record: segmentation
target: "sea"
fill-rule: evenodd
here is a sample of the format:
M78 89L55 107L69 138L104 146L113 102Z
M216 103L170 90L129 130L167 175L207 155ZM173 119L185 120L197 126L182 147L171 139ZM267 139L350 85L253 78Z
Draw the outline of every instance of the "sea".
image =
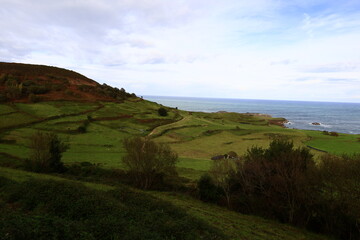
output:
M266 100L231 99L212 98L178 97L156 96L144 96L145 99L167 106L189 111L214 112L223 111L243 113L257 113L268 114L274 117L280 117L288 120L286 127L290 128L311 130L330 131L352 134L360 134L360 103L317 102L301 101ZM318 123L321 125L314 125L311 123Z

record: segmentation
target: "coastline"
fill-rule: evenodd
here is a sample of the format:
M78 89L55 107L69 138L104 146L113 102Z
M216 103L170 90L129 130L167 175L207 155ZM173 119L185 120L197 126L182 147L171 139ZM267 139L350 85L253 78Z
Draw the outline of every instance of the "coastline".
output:
M320 131L326 131L350 134L360 134L360 103L337 103L315 102L282 101L266 100L257 100L202 98L178 97L163 97L149 96L144 99L156 102L163 105L194 112L198 111L203 112L234 112L244 114L252 114L260 116L270 116L273 118L280 118L285 119L283 123L284 127L291 129L311 130ZM319 125L311 125L315 122L321 123Z

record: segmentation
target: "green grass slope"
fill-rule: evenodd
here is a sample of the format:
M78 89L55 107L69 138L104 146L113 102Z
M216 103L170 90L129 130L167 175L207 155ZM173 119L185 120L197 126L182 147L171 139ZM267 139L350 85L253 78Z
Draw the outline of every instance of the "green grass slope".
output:
M196 178L211 167L210 157L232 151L242 154L249 148L253 146L267 147L271 139L277 135L291 139L298 146L308 146L332 153L338 154L347 153L355 153L360 151L359 135L342 134L338 137L329 136L317 131L311 131L288 129L272 124L272 119L262 116L251 116L247 114L227 113L190 113L169 108L169 115L165 117L158 116L157 110L161 105L144 100L133 98L120 103L108 102L80 102L58 101L42 102L34 104L25 103L7 104L0 104L0 153L7 154L20 158L26 158L28 154L29 138L35 131L47 131L57 133L70 144L70 149L63 155L65 163L81 162L85 161L100 164L104 167L111 168L121 168L121 157L125 154L122 144L122 140L127 137L136 135L152 137L155 141L168 143L180 155L179 170L185 177ZM79 132L79 128L89 121L85 132ZM322 151L312 150L313 154L320 156Z
M9 231L9 237L20 236L29 239L42 239L43 235L55 237L65 236L71 239L87 236L102 237L102 239L129 239L135 237L134 239L251 239L257 240L274 239L286 239L290 240L311 239L317 240L329 238L311 233L283 224L257 217L244 215L179 194L162 192L146 192L118 186L110 186L103 184L74 181L65 179L58 176L34 173L0 167L0 212L3 213L0 220L7 220L6 224L0 221L0 234ZM85 229L83 224L94 224L93 217L101 218L100 224L111 223L111 228L97 229L91 225ZM127 226L123 221L131 217L131 225ZM23 226L22 232L16 227ZM130 229L123 231L124 225ZM72 207L76 209L76 213L71 211ZM125 215L117 211L126 211ZM157 233L153 233L153 229L158 229ZM106 212L108 219L103 219ZM8 207L16 205L16 209ZM75 231L71 234L66 231ZM106 208L111 207L111 212ZM82 213L82 219L78 216ZM35 229L29 229L30 225ZM36 232L41 229L42 233ZM120 230L122 236L118 235Z
M337 137L326 135L318 131L309 131L283 128L280 123L285 119L277 119L264 115L243 114L223 112L213 113L191 112L168 108L168 116L159 116L158 111L161 105L127 94L125 98L118 96L105 101L115 90L115 95L123 92L107 86L101 86L83 76L59 69L45 68L40 67L40 71L30 70L31 80L50 80L46 84L51 88L51 78L55 81L76 82L94 84L98 87L95 93L106 97L92 99L90 92L82 92L86 99L73 97L66 100L55 99L58 90L51 90L48 97L49 101L30 103L21 100L9 101L0 104L0 176L4 181L4 185L9 184L19 189L35 179L35 185L42 185L41 181L54 186L68 187L72 189L80 184L84 194L102 200L110 205L115 204L116 215L102 221L104 225L123 217L124 204L135 211L150 211L149 215L129 213L134 218L132 226L122 222L123 227L133 228L136 224L143 226L141 219L148 221L156 216L161 216L161 207L157 206L156 201L181 215L181 220L176 220L176 216L169 212L159 222L166 226L153 239L193 239L188 235L181 235L177 230L175 225L183 226L195 236L208 239L212 233L220 239L228 237L232 239L324 239L324 238L289 226L251 216L242 215L216 206L203 203L187 196L164 192L150 193L152 197L140 191L121 190L127 200L120 198L120 203L113 203L119 200L119 192L114 187L98 183L82 183L66 180L60 176L37 174L14 169L22 166L29 154L30 136L39 131L57 133L71 148L63 154L63 160L66 165L76 163L89 162L105 169L124 169L121 160L125 153L122 141L126 138L133 136L147 136L158 142L168 143L172 149L179 154L177 169L180 176L186 178L189 186L193 186L202 174L206 173L213 164L211 157L233 151L240 155L245 153L247 149L254 146L267 147L273 138L280 137L292 140L296 146L309 146L314 156L321 156L326 152L337 154L360 152L360 135L341 134ZM46 201L29 210L22 209L25 200L20 198L11 201L7 198L13 193L6 187L0 193L0 207L5 215L4 221L16 221L17 216L28 233L38 237L27 225L37 228L47 220L51 231L56 223L63 226L62 231L78 230L84 233L80 236L68 235L80 239L94 239L86 236L101 236L93 229L84 229L85 225L84 219L66 219L52 212L47 219ZM13 69L13 65L1 64L2 79L8 78L10 74L15 74L20 82L27 81L25 73L29 67L24 65ZM186 224L188 220L203 229L198 232ZM107 192L116 191L102 198L97 191ZM111 239L118 239L121 231L116 230ZM139 200L152 202L149 206L144 206ZM144 234L150 234L150 228L144 226ZM18 211L14 212L11 206L20 206ZM80 91L76 85L72 85L74 91ZM134 234L135 239L145 239ZM132 200L140 206L131 205ZM169 202L178 207L168 206ZM134 232L125 233L130 237ZM177 235L171 235L171 231L175 231ZM31 212L30 216L26 216L27 211ZM10 228L16 225L5 225ZM153 229L159 225L151 225ZM149 210L153 206L156 210ZM6 89L5 82L2 87ZM17 88L22 84L18 83Z
M81 182L69 181L34 173L29 180L25 180L27 174L19 171L11 171L0 169L0 239L7 239L110 239L192 239L228 239L218 228L210 226L205 222L188 214L181 209L165 201L160 200L149 195L124 187L111 188L97 184L88 184L84 186Z

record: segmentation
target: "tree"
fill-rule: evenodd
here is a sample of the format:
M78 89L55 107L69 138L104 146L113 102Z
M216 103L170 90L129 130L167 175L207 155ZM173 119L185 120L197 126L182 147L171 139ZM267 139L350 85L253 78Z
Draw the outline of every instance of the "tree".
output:
M283 139L274 139L267 150L260 147L252 147L243 158L243 161L238 164L237 180L239 188L239 194L245 197L250 208L258 212L263 215L274 216L283 221L296 224L297 223L305 223L307 206L311 206L314 201L313 197L317 195L314 193L317 183L315 171L315 163L312 155L307 148L294 148L293 143Z
M219 159L219 160L215 160L213 165L211 169L210 170L211 177L212 177L216 185L221 188L225 195L227 203L227 206L230 207L231 188L232 186L232 179L236 172L236 165L233 159Z
M158 114L161 116L167 116L168 114L167 110L165 108L161 107L158 109Z
M202 201L207 202L217 202L219 199L221 195L221 193L218 186L216 186L213 180L209 174L205 174L203 175L202 175L197 183L197 185L199 197Z
M122 160L125 165L128 169L130 173L134 174L135 179L139 187L144 189L148 189L153 186L154 182L157 178L162 178L166 175L176 175L175 165L178 159L178 157L176 153L172 151L168 145L161 143L157 143L147 138L135 137L133 138L129 138L124 140L124 146L127 152L127 153Z
M29 159L27 162L27 169L37 172L62 172L66 169L61 161L63 151L64 153L69 147L69 145L63 142L57 135L53 133L48 133L38 132L31 136L30 142L31 154Z

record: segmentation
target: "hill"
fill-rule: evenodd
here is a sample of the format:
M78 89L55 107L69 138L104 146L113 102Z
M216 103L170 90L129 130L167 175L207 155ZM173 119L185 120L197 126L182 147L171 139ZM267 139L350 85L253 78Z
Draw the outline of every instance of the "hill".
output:
M133 211L157 207L149 216L129 214L135 218L134 224L144 217L151 219L162 211L153 200L154 197L165 201L166 209L171 209L166 204L174 205L183 210L173 210L175 214L167 214L161 221L170 225L160 236L171 239L169 232L174 230L173 224L180 224L190 231L197 231L188 225L176 220L177 212L182 216L181 221L191 220L205 232L197 233L199 238L213 233L221 239L327 239L293 227L257 217L243 215L214 205L203 203L190 195L195 191L198 179L209 170L213 163L211 157L232 152L242 155L252 146L267 147L272 138L280 137L293 140L296 147L322 143L321 150L330 151L338 146L346 145L349 153L358 151L357 135L341 134L337 137L325 135L321 133L284 128L280 123L286 119L276 119L269 116L223 112L213 113L189 112L167 107L138 98L133 94L106 85L102 85L75 72L54 67L35 65L0 63L1 88L5 103L0 104L0 168L0 174L4 179L4 190L0 196L0 205L7 214L4 221L12 220L13 206L22 206L26 199L9 200L13 193L5 185L14 184L15 188L25 188L19 183L31 177L42 181L26 183L25 186L47 184L58 185L44 180L64 181L67 177L76 180L75 185L80 184L103 191L109 191L117 187L124 189L119 182L123 181L122 173L124 168L121 159L126 153L122 143L123 139L133 136L146 136L159 143L167 143L180 155L177 167L179 177L175 182L175 188L165 192L149 192L131 189L130 197L115 204L118 213L126 206L131 206ZM24 164L29 156L30 145L29 138L38 131L55 133L70 145L70 149L64 153L63 161L72 173L53 175L37 174L24 171ZM58 223L75 229L76 223L85 233L93 234L92 230L84 230L86 219L69 220L51 212L41 206L50 206L43 202L39 206L28 212L26 208L16 213L19 218L30 222L35 219L42 221L41 213L50 214L50 223ZM105 201L105 208L119 197L109 193L98 201ZM132 206L131 201L137 198L152 202L147 206ZM81 188L89 197L102 194ZM162 117L158 112L159 107L165 108L168 114ZM317 156L322 156L323 152L312 149L311 152ZM46 86L46 92L36 92L41 86ZM37 102L31 101L30 96L38 97ZM135 232L141 230L134 225ZM148 234L150 228L144 227ZM158 203L163 207L163 201ZM224 219L221 224L218 219ZM110 216L115 219L119 216Z
M123 89L114 88L105 84L100 85L99 83L73 71L50 66L26 64L0 62L0 89L1 93L0 98L0 102L31 102L46 101L63 100L86 101L121 101L132 96Z

